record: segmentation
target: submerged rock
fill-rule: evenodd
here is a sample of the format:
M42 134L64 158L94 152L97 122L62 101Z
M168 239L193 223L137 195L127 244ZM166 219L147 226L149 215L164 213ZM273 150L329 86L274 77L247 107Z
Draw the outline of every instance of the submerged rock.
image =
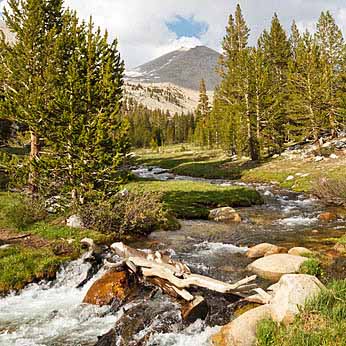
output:
M121 272L116 272L110 271L105 274L91 286L86 295L83 301L83 303L91 304L100 306L109 305L115 300L122 301L130 294L134 287L130 287L130 281L129 274L123 271Z
M319 215L320 222L321 221L327 221L325 222L333 221L337 219L337 215L333 213L329 212L326 212Z
M116 323L115 327L109 332L100 338L95 346L145 346L153 334L175 332L176 333L182 330L184 326L181 315L180 309L180 305L175 302L169 297L157 290L157 293L148 299L140 298L132 302L131 305L124 307L124 314Z
M256 341L256 331L258 323L263 320L271 317L271 310L268 305L264 305L246 312L242 315L227 325L222 328L221 331L213 336L212 339L213 346L253 346Z
M287 254L275 254L257 260L249 265L248 269L264 279L274 282L278 281L283 275L287 274L291 274L298 273L303 263L309 259L301 256L295 256Z
M241 216L234 209L230 207L221 207L223 208L218 208L210 211L209 215L209 219L213 220L217 222L241 222L242 220Z
M295 317L299 312L299 308L303 306L308 299L311 299L317 295L325 286L314 276L299 274L301 275L284 275L277 284L272 287L274 290L274 297L270 303L271 315L274 321L280 323L288 324L292 323Z

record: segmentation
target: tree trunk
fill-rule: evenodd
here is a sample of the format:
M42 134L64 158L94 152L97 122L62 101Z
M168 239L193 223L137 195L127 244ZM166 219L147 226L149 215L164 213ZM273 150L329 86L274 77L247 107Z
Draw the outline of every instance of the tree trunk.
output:
M31 141L30 158L30 162L34 161L38 156L39 158L40 150L40 146L39 139L37 135L34 131L31 131ZM34 195L37 191L37 172L36 168L32 164L32 169L30 174L29 176L29 180L30 192Z
M251 121L251 117L249 101L249 95L245 93L246 109L247 129L248 144L249 148L250 156L252 161L258 161L259 158L257 145L256 145L253 133Z

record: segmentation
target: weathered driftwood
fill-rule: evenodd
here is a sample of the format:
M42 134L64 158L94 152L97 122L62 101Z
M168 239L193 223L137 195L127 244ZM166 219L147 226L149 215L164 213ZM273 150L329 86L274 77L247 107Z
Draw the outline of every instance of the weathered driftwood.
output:
M193 322L197 320L197 319L201 319L204 320L207 316L209 309L207 304L204 298L200 296L196 296L193 301L185 303L182 307L181 311L183 319L186 321Z
M187 301L191 302L195 299L186 289L194 286L208 289L219 293L228 294L230 293L242 296L244 292L248 292L257 287L255 284L249 284L256 279L256 276L251 276L234 283L227 283L204 276L191 273L190 269L183 263L174 261L170 257L163 255L159 252L146 252L134 249L121 243L114 243L111 247L114 252L123 259L128 268L134 272L141 272L142 275L171 295L175 296L179 296Z
M20 235L12 237L5 239L5 241L12 241L22 239L24 239L29 237L33 234L29 233L28 234Z
M247 297L246 296L244 300L248 302L262 304L267 304L272 300L272 296L262 289L261 288L257 288L253 290L257 293L254 295L252 295Z
M131 261L134 265L139 266L145 266L149 263L145 261L148 261L152 264L148 267L152 267L153 263L156 263L162 266L164 266L168 269L173 271L177 274L192 273L186 264L172 260L169 256L164 255L158 251L154 252L150 251L142 251L134 249L120 242L111 245L111 248L118 256ZM131 259L136 259L134 261Z
M232 293L236 292L247 291L258 286L254 285L248 285L244 284L254 280L257 276L250 277L245 280L243 280L239 283L231 284L220 281L204 276L196 274L191 274L182 279L177 277L170 271L165 268L160 268L156 267L150 268L142 268L142 272L145 277L159 277L167 280L171 283L178 288L188 288L192 286L198 286L196 287L206 288L213 291L221 293Z

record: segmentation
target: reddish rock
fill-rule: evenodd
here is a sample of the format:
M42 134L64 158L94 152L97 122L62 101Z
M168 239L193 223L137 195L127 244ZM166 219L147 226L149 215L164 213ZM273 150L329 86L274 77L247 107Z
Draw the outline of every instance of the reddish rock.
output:
M129 276L127 272L116 272L110 271L105 274L91 286L86 295L82 303L84 303L102 306L106 305L110 305L114 299L122 301L129 295L131 291L129 285Z
M326 213L323 213L319 215L319 219L322 221L327 221L325 222L333 221L337 219L337 215L333 213L329 212L324 212Z

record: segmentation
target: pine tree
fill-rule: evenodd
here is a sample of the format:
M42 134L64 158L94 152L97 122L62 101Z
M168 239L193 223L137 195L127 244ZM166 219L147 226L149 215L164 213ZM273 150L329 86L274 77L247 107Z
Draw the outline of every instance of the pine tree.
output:
M0 113L4 114L21 124L26 125L31 134L31 149L30 158L32 163L29 181L32 191L35 192L37 183L37 174L34 162L38 160L40 152L40 138L44 136L42 125L46 120L47 114L47 107L52 96L50 92L51 88L45 78L52 47L52 41L61 28L62 20L62 0L49 1L45 0L8 0L9 9L5 8L4 17L7 26L17 37L13 44L7 43L3 37L0 42L1 60L3 95L3 99L0 104Z
M266 113L265 125L263 132L263 136L266 146L270 152L281 152L282 146L286 139L286 134L285 129L287 125L287 73L289 60L291 56L291 47L286 33L279 20L277 15L275 14L272 20L270 32L264 31L259 40L259 47L263 52L266 66L269 73L269 88L265 102Z
M61 48L69 47L66 68L55 82L55 93L54 101L51 106L52 112L60 114L59 118L52 117L53 121L48 122L50 128L56 128L46 139L50 154L43 157L40 162L43 168L40 172L45 172L54 177L54 182L48 190L52 193L54 188L60 193L64 193L71 197L75 203L83 203L91 194L95 194L101 198L107 197L116 191L119 183L123 182L123 173L119 168L124 164L128 147L128 124L120 118L124 66L118 51L116 40L109 44L107 33L102 37L99 29L95 31L91 19L88 25L79 24L75 14L66 13L62 32L55 41L56 48L55 53L51 58L51 70L60 63L62 58L66 59ZM41 179L50 183L52 179Z
M197 144L203 146L210 146L210 135L208 125L208 121L210 113L210 107L204 79L202 79L200 83L199 102L196 111L196 129L195 136Z
M339 89L344 89L344 80L342 77L345 72L345 60L346 54L344 41L342 33L329 11L322 13L317 24L317 31L315 35L315 38L322 52L322 58L324 61L324 68L327 76L324 95L326 112L326 120L325 124L326 128L330 130L331 135L335 136L340 125L340 120L343 110L341 104L341 100L338 94Z
M325 77L323 66L323 61L321 58L321 50L307 31L299 40L295 49L295 59L290 62L288 78L288 87L290 98L289 106L290 110L289 118L290 122L289 127L292 139L300 141L305 139L312 138L315 142L319 143L318 139L323 129L323 100L320 99L323 92Z

